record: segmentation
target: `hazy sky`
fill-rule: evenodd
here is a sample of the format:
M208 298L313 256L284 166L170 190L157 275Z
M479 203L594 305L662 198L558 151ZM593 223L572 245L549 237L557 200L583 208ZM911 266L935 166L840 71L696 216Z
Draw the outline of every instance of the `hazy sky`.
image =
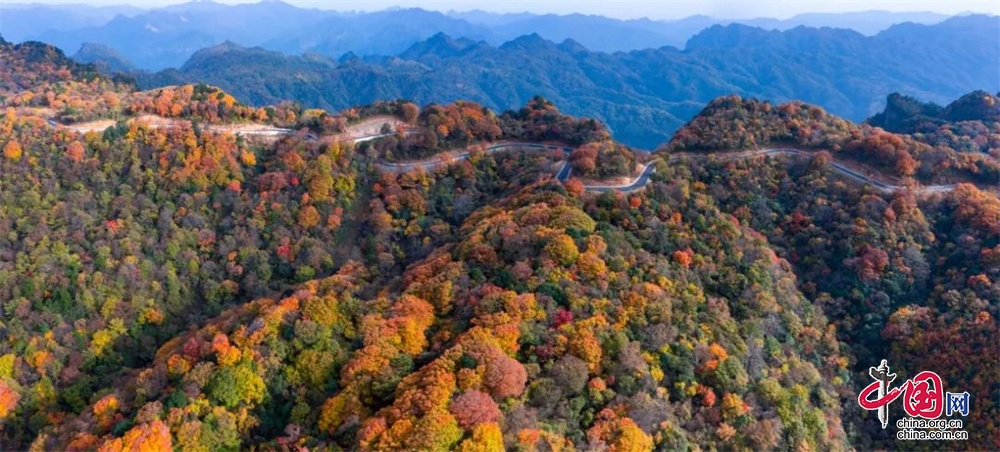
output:
M441 11L455 10L460 11L479 9L498 12L571 13L597 14L611 17L624 18L649 17L655 19L679 18L697 14L704 14L719 18L745 18L762 17L785 18L804 12L839 12L877 10L900 11L929 11L947 14L955 14L968 11L995 14L1000 14L1000 0L959 0L955 1L897 0L829 0L825 1L807 0L771 0L757 1L735 0L625 0L621 1L607 0L602 1L588 0L578 1L566 0L338 0L285 0L289 3L304 6L340 10L379 10L394 6L417 7ZM126 3L143 7L154 7L184 2L180 0L30 0L17 3L82 3L98 5L109 5ZM252 1L234 0L215 0L225 3L248 3Z

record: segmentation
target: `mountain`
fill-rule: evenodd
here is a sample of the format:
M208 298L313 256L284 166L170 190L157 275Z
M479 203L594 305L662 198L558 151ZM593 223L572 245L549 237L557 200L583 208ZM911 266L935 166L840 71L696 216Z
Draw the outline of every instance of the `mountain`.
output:
M344 17L331 17L317 23L305 26L293 33L282 34L260 44L265 48L289 54L314 53L335 57L351 52L361 55L390 55L402 52L415 43L429 38L438 33L474 40L493 39L493 34L490 29L446 16L442 13L413 8L409 9L396 9Z
M1000 275L1000 261L993 259L1000 243L1000 201L996 198L1000 159L948 147L947 141L932 147L915 141L920 137L892 134L864 124L858 125L830 115L817 106L795 102L776 106L764 101L728 96L715 100L676 135L671 145L659 151L684 162L724 211L733 213L740 223L761 232L781 256L788 258L805 293L834 322L840 342L849 345L859 364L878 361L905 362L908 374L922 368L942 372L943 387L976 386L982 400L1000 396L997 386L971 382L980 376L1000 374L1000 364L991 358L978 360L968 353L983 347L1000 354L1000 333L994 312L1000 312L997 280L978 278L964 299L956 285L947 290L949 265L966 267L968 274ZM901 191L886 195L868 189L855 192L845 186L850 177L836 178L831 163L869 174L879 174L870 164L904 161L911 158L921 161L919 171L946 172L959 167L974 177L985 166L992 166L993 174L983 179L980 191L964 183L940 196ZM872 412L859 409L856 390L843 395L845 428L858 434L851 446L856 450L886 450L900 448L895 435L882 429ZM720 154L706 160L697 157L702 151L727 148L729 140L741 140L754 146L814 149L786 166L774 166L771 158L739 159ZM955 307L979 297L979 324L962 309L934 308L938 295L949 291ZM990 432L962 448L989 450L1000 448L1000 437ZM971 341L959 341L967 351L932 346L933 338L960 337ZM855 384L866 385L870 380L867 363L853 373ZM847 138L840 147L816 144L829 139ZM962 422L984 422L992 430L997 422L976 415L977 421L967 418ZM990 402L987 416L997 417L997 407ZM966 248L956 245L966 239L971 240ZM954 246L939 242L954 241Z
M978 90L963 96L944 107L938 105L932 102L923 103L914 98L894 93L887 98L886 106L884 111L868 119L868 123L896 133L911 133L948 122L971 122L988 123L1000 122L1000 95L994 95L984 91Z
M3 69L0 73L0 96L6 97L13 96L34 90L28 101L36 95L44 96L46 90L58 85L76 81L81 85L94 82L98 84L105 82L109 85L115 84L112 79L103 75L94 64L81 64L67 57L60 49L38 42L28 42L20 44L13 44L0 37L0 59ZM105 86L105 90L112 90Z
M963 421L966 450L1000 450L1000 361L1000 203L994 182L971 184L999 160L845 120L801 101L778 104L730 95L711 100L663 150L641 154L619 144L598 120L569 116L541 96L503 114L468 101L423 106L399 100L328 112L288 103L254 108L212 85L192 84L139 91L42 43L0 44L0 338L0 442L10 450L459 450L886 450L899 448L895 433L856 402L872 381L869 368L886 361L902 381L935 372L935 390L968 393L972 409L946 417ZM525 36L496 49L438 34L423 51L445 59L492 52L580 52L578 44ZM942 109L941 116L964 124L991 117L994 98L975 92ZM766 155L753 148L773 144L800 148L792 155ZM303 57L298 71L329 63L324 59ZM222 57L246 49L227 43L214 51ZM623 178L636 180L622 191L605 187ZM334 67L371 64L352 57ZM914 171L913 162L930 167L928 178ZM64 128L68 117L92 122ZM931 441L916 449L950 447ZM944 400L923 392L940 409ZM275 54L250 48L261 59Z
M895 24L910 22L922 24L934 24L945 20L950 16L926 12L905 12L871 11L840 13L811 13L797 15L787 19L718 19L701 15L672 20L654 20L648 19L622 20L593 15L572 14L566 15L547 14L539 15L526 13L516 14L502 14L476 10L467 12L448 12L449 16L490 27L498 39L509 40L521 35L536 33L549 40L558 41L573 39L594 50L610 52L667 46L682 47L689 38L700 31L713 25L741 24L768 29L783 31L800 26L850 29L871 36Z
M535 33L551 41L576 40L592 50L608 52L626 51L667 46L683 47L689 38L708 27L716 25L742 24L766 29L783 31L802 26L817 28L825 27L854 30L865 35L873 35L896 24L907 22L931 24L946 20L949 16L932 13L903 13L883 11L871 11L848 13L814 13L797 15L788 19L745 19L735 20L717 19L701 15L672 20L652 20L648 19L620 20L600 16L576 14L562 15L492 14L479 11L463 14L450 12L451 16L490 26L499 39L509 40L521 35Z
M612 19L600 16L576 14L564 15L547 14L494 27L494 32L500 40L511 40L519 36L536 33L546 39L559 42L570 38L593 50L604 52L626 51L638 49L662 47L668 45L677 45L697 30L692 29L673 24L667 24L646 19L628 21Z
M470 23L491 26L504 25L520 21L533 19L540 15L528 12L516 13L496 13L482 10L460 11L451 10L446 13L449 17L465 20Z
M971 153L987 153L995 158L1000 157L1000 93L994 95L984 91L978 90L963 96L944 107L931 102L924 103L914 98L896 93L889 95L884 111L869 118L866 123L895 133L908 134L917 140L933 146L944 147Z
M129 17L141 14L146 11L141 8L126 5L96 6L81 4L63 4L59 5L4 2L0 7L0 16L2 16L2 33L5 39L16 42L48 37L48 34L104 25L119 15ZM77 48L79 45L63 47L65 48Z
M984 91L979 90L965 95L953 102L947 105L941 112L941 116L947 121L953 122L968 121L991 122L1000 122L1000 93L996 94L991 94Z
M333 57L352 52L362 55L391 54L401 52L414 43L440 32L475 39L493 38L489 28L449 17L441 13L417 9L394 9L364 14L344 14L333 11L301 8L279 1L266 1L255 3L230 5L203 0L154 9L130 16L120 15L105 23L88 26L49 30L36 29L28 37L68 49L75 49L88 42L111 47L143 69L156 70L179 66L199 49L228 41L247 46L257 46L292 54L311 52Z
M3 3L3 12L13 20L5 20L4 35L12 41L39 40L67 49L77 49L86 42L109 46L144 70L156 70L178 66L200 48L227 41L246 46L258 46L288 54L318 53L335 59L348 51L363 56L397 54L415 43L439 33L477 41L482 40L496 46L522 35L536 33L551 41L574 40L593 50L609 52L628 51L667 46L682 47L689 38L708 27L738 23L782 31L801 26L852 29L869 36L900 22L937 23L948 17L929 13L899 13L880 11L832 14L806 14L782 20L771 19L724 20L699 15L676 20L623 20L593 15L571 14L499 14L480 11L442 13L415 8L396 8L366 13L344 12L303 8L276 1L231 5L202 0L146 10L124 7L93 7L54 5L23 5Z
M177 71L135 75L145 88L199 80L217 85L257 105L292 99L314 107L337 110L382 99L407 98L422 103L469 99L499 110L519 107L536 95L543 95L571 114L595 117L607 123L621 141L648 150L668 140L674 131L713 98L730 93L783 101L798 99L821 105L831 112L859 122L880 110L887 95L896 91L943 104L976 89L1000 90L1000 67L981 63L1000 59L1000 43L992 38L1000 34L1000 23L988 16L956 17L935 25L908 24L893 27L869 38L851 30L799 27L782 32L739 25L714 25L691 38L683 50L670 47L612 54L589 51L576 40L556 44L536 34L523 36L496 47L486 43L436 35L393 57L370 57L343 63L319 56L292 56L229 45L200 52Z
M931 25L947 20L950 16L942 14L929 12L901 12L870 10L870 11L835 13L804 13L783 20L763 18L735 21L744 24L769 29L785 30L801 26L819 28L826 27L833 28L850 29L868 36L874 35L897 24L908 23Z
M994 121L949 120L942 116L933 127L922 126L920 132L889 127L889 133L876 125L885 115L873 117L868 123L854 124L830 114L820 108L797 101L777 106L755 99L743 99L738 96L726 96L714 100L697 116L676 133L663 150L681 152L698 152L726 150L764 149L791 145L798 149L825 150L842 159L850 159L896 178L913 178L928 184L947 184L958 180L978 183L984 187L995 186L1000 177L1000 137L994 136L1000 129L1000 124ZM973 97L980 104L997 100L980 91L964 95L955 104L967 105ZM916 102L900 100L898 94L890 95L888 111L898 111L901 105L912 105ZM915 118L924 117L916 110ZM977 147L969 148L970 143L978 143ZM745 123L755 124L750 128L744 127Z
M455 39L443 33L439 33L426 40L414 44L398 55L400 59L409 60L420 58L435 58L439 59L450 58L459 56L464 52L478 45L484 44L483 40L478 42L464 38Z
M120 15L103 25L69 30L40 33L34 37L62 48L71 49L79 48L83 43L101 44L113 48L142 69L160 69L179 66L199 49L230 40L249 45L257 45L308 27L332 13L300 8L278 1L268 1L248 4L228 5L206 1L194 1L189 3L156 9L130 17Z
M100 44L85 43L80 48L72 57L76 61L84 63L93 63L99 67L105 73L132 72L138 69L123 56L118 52L107 46Z

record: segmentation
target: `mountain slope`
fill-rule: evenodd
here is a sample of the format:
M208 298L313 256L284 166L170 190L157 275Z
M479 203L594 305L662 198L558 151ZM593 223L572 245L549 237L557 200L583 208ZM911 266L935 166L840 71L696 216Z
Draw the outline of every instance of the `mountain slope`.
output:
M924 183L952 183L959 181L979 183L982 187L994 186L1000 178L1000 163L988 146L996 146L998 140L985 137L989 132L962 137L967 141L974 140L982 142L987 149L967 151L965 146L938 143L932 138L936 135L898 135L867 124L855 124L829 114L817 106L796 102L772 106L769 102L729 95L712 101L701 113L678 131L663 150L674 152L698 152L727 151L792 146L802 149L830 152L834 155L849 158L865 165L865 171L875 168L887 175L901 179L914 178ZM951 123L941 120L942 128L963 129L963 122ZM982 91L962 97L982 100ZM890 102L897 104L903 102L890 97Z
M886 358L904 379L924 369L939 372L946 390L971 393L973 407L964 421L972 450L1000 449L1000 361L1000 199L965 182L942 192L884 191L840 177L826 152L780 157L655 153L640 191L591 193L580 179L556 179L566 160L592 177L618 165L627 173L639 159L592 119L567 117L542 97L503 115L469 102L421 107L398 100L332 113L289 104L252 108L214 87L195 84L138 92L72 62L50 45L0 43L0 300L0 443L15 450L629 450L864 450L946 448L950 444L901 442L856 403L871 366ZM693 149L768 142L771 138L817 141L842 134L898 159L921 157L915 139L849 123L799 101L780 106L729 96L712 101L676 140ZM981 117L992 98L973 93L946 110L957 119ZM479 44L439 37L426 49L438 56L490 51ZM105 119L109 127L82 134L51 119L58 113ZM579 48L528 36L504 47L524 54L541 47L579 53ZM438 165L383 172L389 160L436 156ZM255 136L239 131L277 125L279 135ZM505 152L486 152L493 141L511 145Z
M392 285L379 284L376 275L358 264L346 265L335 277L303 284L289 297L257 301L207 322L207 327L172 340L158 352L158 360L128 387L103 389L81 420L53 429L42 447L108 444L139 438L217 449L290 444L364 450L444 450L477 446L491 450L561 444L578 449L608 447L627 450L676 449L691 444L761 448L813 447L828 450L847 450L837 399L837 344L830 335L813 335L827 330L825 319L795 290L795 278L755 232L736 226L702 194L689 203L675 195L687 182L662 180L656 190L643 198L649 206L614 215L617 203L571 196L553 183L508 185L506 196L486 195L483 206L453 224L453 236L407 266ZM410 186L411 176L384 177L374 205L395 217L436 214L394 207L392 199L424 199L435 206L446 188L437 186L461 172L470 192L499 182L501 174L489 174L501 160L486 159L472 166L436 174L425 188ZM627 226L635 220L640 230L654 229L684 237L675 244L650 241ZM385 245L396 229L379 223L377 207L368 239ZM113 431L106 419L127 419L130 431ZM673 215L702 220L664 223ZM738 278L745 271L754 271L753 281Z
M867 123L896 133L907 134L919 141L935 147L976 154L981 153L987 154L1000 159L1000 96L977 90L967 94L944 107L932 103L922 103L913 98L895 93L888 97L886 107L884 111L868 119Z

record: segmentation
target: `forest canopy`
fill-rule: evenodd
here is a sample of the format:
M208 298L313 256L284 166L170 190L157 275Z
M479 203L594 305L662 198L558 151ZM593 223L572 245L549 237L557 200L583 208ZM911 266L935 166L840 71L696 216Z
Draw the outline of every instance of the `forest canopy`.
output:
M401 99L332 113L291 104L254 108L208 85L185 85L148 91L93 73L43 46L0 43L4 103L0 117L0 338L0 443L19 450L242 450L246 449L419 450L875 450L901 447L856 400L871 367L886 358L902 376L928 369L940 373L946 388L970 392L974 405L965 421L973 450L1000 449L1000 363L990 357L1000 356L1000 199L981 179L997 166L989 152L953 149L918 132L905 134L845 121L807 103L772 104L730 96L717 99L656 155L644 156L615 141L599 121L565 115L540 96L517 111L498 113L471 102L419 106ZM962 180L951 189L929 194L916 188L888 192L841 177L830 168L832 159L861 161L889 174L930 182L943 177ZM553 173L562 161L589 179L629 174L641 157L655 167L639 190L594 193L579 179L557 180ZM806 157L705 157L705 150L745 150L779 144L801 146ZM509 141L568 146L573 152L485 152L484 144ZM468 153L439 165L387 172L386 161L444 158L460 150ZM104 132L80 133L49 121L89 121L96 117L113 122ZM291 129L269 139L229 132L250 125ZM354 144L351 127L375 127L378 138ZM969 128L971 106L939 116ZM171 126L131 119L146 115Z

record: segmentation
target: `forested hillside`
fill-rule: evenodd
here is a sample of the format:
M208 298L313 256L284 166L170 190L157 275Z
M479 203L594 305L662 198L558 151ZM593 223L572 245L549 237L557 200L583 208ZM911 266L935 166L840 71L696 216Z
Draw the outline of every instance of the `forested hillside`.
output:
M365 294L367 285L388 278L384 265L373 275L359 266L348 266L332 278L303 285L288 298L260 301L224 315L207 328L169 343L133 389L114 391L87 410L86 430L59 429L58 444L84 445L137 437L217 449L235 447L250 441L311 447L333 443L349 449L500 450L505 443L511 447L609 446L619 450L649 450L656 444L671 449L693 444L761 448L809 447L828 450L847 448L833 382L844 369L836 365L838 345L832 335L812 337L809 332L827 332L825 320L795 292L794 277L757 237L735 225L698 194L686 201L675 183L657 196L644 197L650 206L636 208L611 196L584 202L556 186L531 184L517 189L503 202L479 209L456 226L455 237L407 266L388 291ZM627 230L641 216L650 218L678 240L676 244L630 245L637 237ZM672 217L704 218L701 227L683 221L659 223ZM111 430L116 416L132 429L117 434ZM478 168L470 168L476 176L462 185L485 183ZM756 294L737 303L733 296L748 290ZM740 271L757 271L753 280L740 279ZM650 210L660 199L659 213Z
M476 141L512 139L549 140L578 144L610 140L600 123L565 117L543 100L501 118L473 103L420 108L403 102L379 104L332 115L291 105L262 109L243 106L223 92L201 84L139 93L96 72L92 66L78 66L53 48L37 44L1 45L4 64L0 201L0 251L0 294L3 300L2 336L12 339L0 344L4 444L27 445L43 428L81 410L106 382L127 379L131 369L149 364L163 343L192 325L202 324L235 304L296 289L297 284L336 272L348 247L341 223L362 220L351 215L357 196L371 193L374 175L368 173L367 159L387 157L378 150L394 144L402 151L410 150L411 141L386 139L357 158L352 145L330 138L351 123L389 113L431 132L419 142L437 152ZM257 121L303 129L275 142L210 132L207 125L251 123ZM109 118L119 119L101 133L80 134L51 123ZM133 118L145 115L172 121L171 127L157 127ZM311 138L311 133L326 135L322 140Z
M662 151L643 157L617 142L601 121L567 116L541 96L500 115L472 101L425 105L393 100L333 113L292 104L254 107L211 85L181 85L146 92L68 60L52 46L2 44L0 132L0 407L0 444L16 450L619 450L867 450L948 446L900 443L856 402L870 367L887 358L902 376L934 369L949 390L968 391L974 402L966 423L971 451L1000 449L1000 363L990 357L1000 355L1000 199L972 168L995 171L990 153L969 153L841 119L801 102L778 105L731 96L715 100ZM878 190L832 171L832 162L861 162L880 174L927 184L946 177L962 184L939 192ZM640 159L653 159L647 182L634 191L591 192L587 181L629 174ZM774 142L803 147L810 156L769 158L741 152ZM384 172L385 164L435 158L441 165ZM109 127L80 134L64 124L111 120ZM538 144L538 148L486 153L490 143ZM916 169L933 157L955 166L945 172L938 163L926 177ZM275 136L240 133L253 127L280 128ZM735 158L704 156L704 151L725 149ZM574 176L564 181L553 176L570 164Z
M804 149L829 151L835 156L853 160L900 179L913 178L925 183L940 181L952 183L959 181L974 182L986 186L996 186L1000 180L1000 135L990 132L986 125L995 130L1000 124L992 120L951 122L939 119L939 128L911 135L892 133L869 124L855 124L830 114L821 108L800 102L773 105L769 102L729 95L712 101L699 115L677 132L663 150L673 152L692 151L696 152L759 149L770 147L792 146ZM985 99L981 102L994 102L994 98L980 91L964 96L949 108L966 103L968 98ZM876 125L883 115L868 122ZM890 95L890 104L896 101Z
M884 111L870 118L865 122L896 133L910 134L914 139L933 146L949 148L959 152L986 153L1000 159L1000 95L995 95L982 91L975 91L965 95L944 107L931 102L923 103L911 97L894 94L889 97Z
M992 450L1000 447L998 388L993 383L1000 375L1000 333L997 318L1000 307L1000 259L1000 202L995 194L964 185L942 197L919 197L906 193L886 195L859 189L834 178L820 155L811 160L792 162L768 162L757 160L695 164L690 169L693 178L718 202L721 209L765 236L773 250L792 265L800 292L829 318L852 369L853 391L843 396L845 426L857 450L920 448L895 441L894 431L883 431L871 412L861 411L857 404L857 392L870 381L868 368L887 358L902 375L912 375L924 369L940 373L946 388L971 392L979 405L965 422L971 436L967 450ZM933 446L948 449L947 443Z
M1000 447L1000 426L993 420L1000 412L997 386L987 383L1000 376L1000 344L997 317L1000 306L1000 261L994 258L1000 247L1000 177L996 144L988 140L989 152L929 141L927 134L899 135L865 124L857 125L832 116L817 107L797 102L774 106L767 102L731 96L715 100L661 151L664 155L789 145L815 151L811 159L780 163L755 160L690 159L690 173L727 213L766 236L773 249L792 264L801 292L829 317L852 363L856 364L858 382L868 381L868 364L886 358L911 374L920 369L939 369L947 387L963 387L978 395L981 410L967 428L982 429L972 450L988 450ZM982 190L969 183L960 184L945 196L921 196L916 192L879 193L874 190L860 190L834 177L829 165L833 159L869 165L889 174L926 181L941 178L978 183ZM941 114L936 133L946 133L957 125L992 123L994 97L980 91L968 94L945 109L963 113ZM854 445L861 450L901 445L859 412L855 391L844 405L849 435L858 435ZM900 104L898 96L890 97L890 105ZM981 140L974 135L956 141ZM878 123L888 112L869 122Z

